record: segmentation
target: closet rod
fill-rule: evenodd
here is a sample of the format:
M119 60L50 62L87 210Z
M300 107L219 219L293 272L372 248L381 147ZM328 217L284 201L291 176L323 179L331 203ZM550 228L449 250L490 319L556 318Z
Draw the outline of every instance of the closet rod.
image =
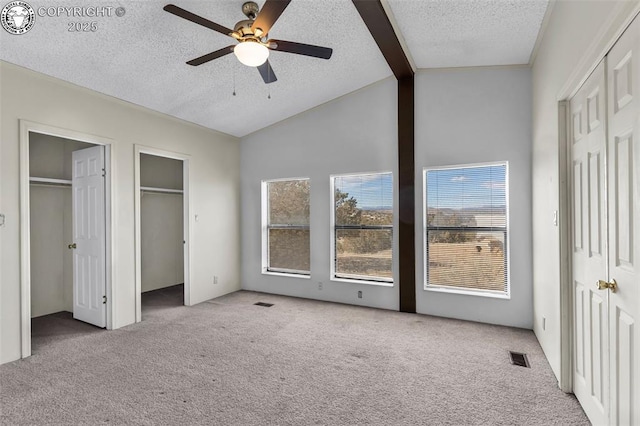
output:
M152 187L140 187L141 192L165 193L168 194L183 194L183 190L177 189L160 188Z
M31 184L30 182L30 187L54 188L72 189L71 188L73 187L71 185L61 184L45 184L36 182L32 182Z
M30 177L29 180L31 184L40 184L44 186L50 186L54 185L59 186L71 186L73 181L69 180L63 179L45 178L35 177Z

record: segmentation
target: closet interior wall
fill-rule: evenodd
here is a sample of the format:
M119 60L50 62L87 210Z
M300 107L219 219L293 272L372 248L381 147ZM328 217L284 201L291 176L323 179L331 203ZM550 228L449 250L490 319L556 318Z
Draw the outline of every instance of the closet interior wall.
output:
M140 175L141 197L140 211L141 237L141 291L145 292L184 283L183 206L183 161L147 154L140 154Z
M72 241L72 193L71 189L72 167L72 152L93 146L87 143L31 132L29 138L30 208L31 270L31 318L63 311L73 312L73 252L67 248ZM37 182L38 178L62 180L67 182L48 183Z

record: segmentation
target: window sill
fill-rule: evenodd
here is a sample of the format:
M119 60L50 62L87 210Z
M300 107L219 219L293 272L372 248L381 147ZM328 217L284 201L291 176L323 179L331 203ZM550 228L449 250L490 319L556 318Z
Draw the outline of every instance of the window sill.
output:
M277 276L294 278L307 279L311 279L311 277L309 273L308 275L302 274L286 273L282 272L276 272L263 270L262 273L264 275L270 275Z
M377 286L386 287L394 287L394 282L368 281L370 280L353 279L336 277L334 276L329 280L335 282L343 282L355 284L360 284Z
M450 287L425 285L423 289L427 291L443 293L456 294L473 296L493 298L501 299L510 300L510 294L500 293L487 291L477 290L469 290L467 289Z

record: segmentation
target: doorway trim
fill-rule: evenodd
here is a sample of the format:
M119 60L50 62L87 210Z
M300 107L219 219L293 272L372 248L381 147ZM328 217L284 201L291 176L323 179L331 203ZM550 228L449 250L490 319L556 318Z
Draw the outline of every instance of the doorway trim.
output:
M114 244L116 227L113 222L115 215L115 204L112 199L112 189L115 183L115 157L114 152L115 144L113 139L21 119L20 124L20 149L19 160L20 172L19 176L20 186L20 275L21 301L21 358L31 357L31 277L30 204L30 189L29 136L31 132L98 145L105 146L105 160L107 178L105 180L105 203L106 261L105 276L107 299L106 317L107 329L112 329L115 321L115 293L112 278L115 274L114 261Z
M560 279L560 361L559 388L568 394L573 392L573 299L571 239L571 198L573 194L569 174L571 167L571 145L569 128L571 124L570 112L568 106L568 102L578 91L615 44L632 22L640 13L640 3L626 2L617 5L598 34L589 47L557 95L558 131L559 205L558 204L560 218L559 235L560 248L559 253Z
M183 161L183 234L184 242L183 246L184 266L184 305L188 306L192 306L190 288L191 266L190 258L191 246L191 218L190 214L191 208L191 204L189 177L189 167L190 155L165 150L146 146L135 143L134 150L134 206L135 230L135 322L141 322L142 318L141 296L142 292L141 261L141 221L140 160L141 154L146 154Z

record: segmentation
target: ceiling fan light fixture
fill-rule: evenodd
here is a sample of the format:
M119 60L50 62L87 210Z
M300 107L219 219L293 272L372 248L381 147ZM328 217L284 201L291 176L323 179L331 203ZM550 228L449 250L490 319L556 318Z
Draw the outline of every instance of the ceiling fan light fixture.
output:
M252 67L256 67L265 63L269 56L269 49L259 42L252 40L247 40L239 43L234 49L234 54L242 64Z

